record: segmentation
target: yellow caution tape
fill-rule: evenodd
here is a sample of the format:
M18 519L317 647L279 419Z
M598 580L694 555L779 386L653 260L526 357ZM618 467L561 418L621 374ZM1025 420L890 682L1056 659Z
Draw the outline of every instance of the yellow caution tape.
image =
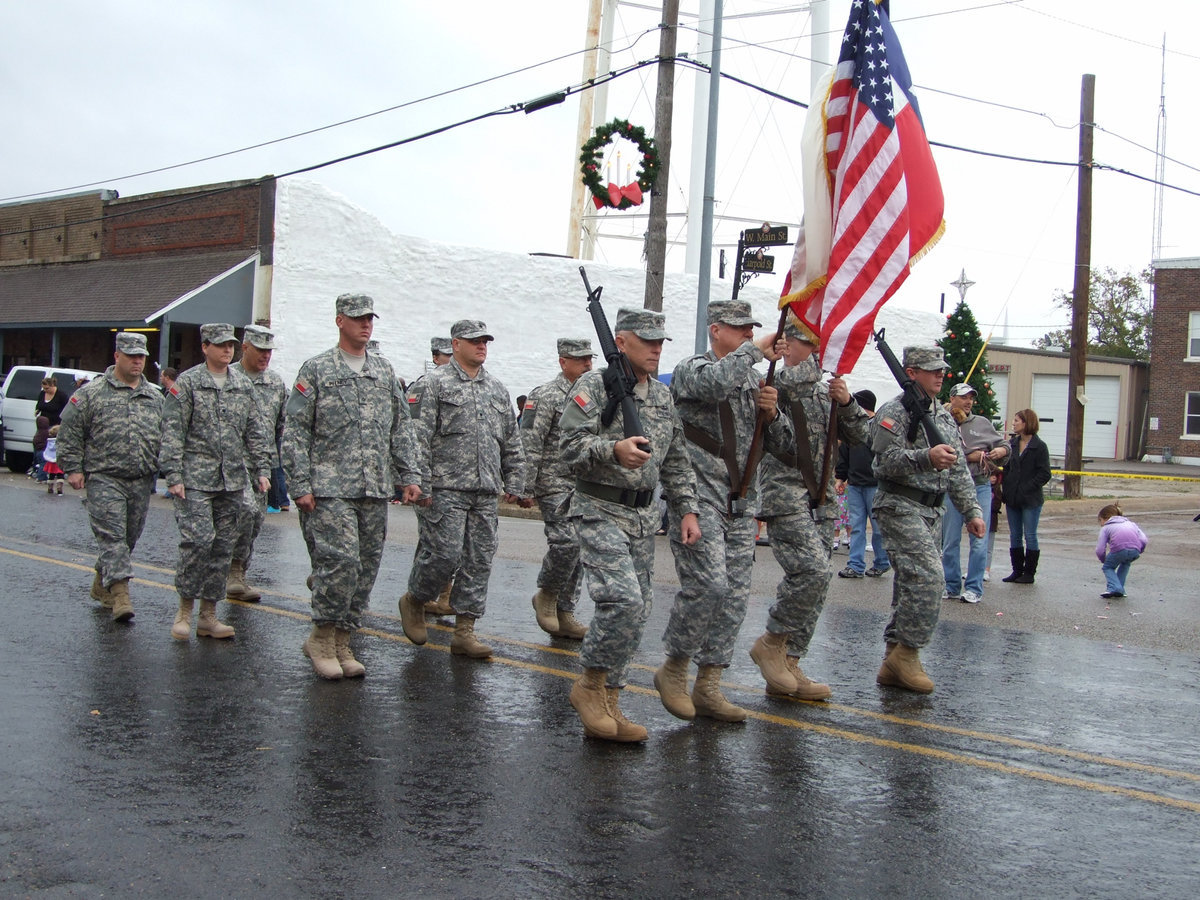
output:
M1052 469L1052 474L1062 475L1092 476L1152 480L1175 481L1184 482L1200 482L1200 478L1122 473L1087 471L1076 471Z

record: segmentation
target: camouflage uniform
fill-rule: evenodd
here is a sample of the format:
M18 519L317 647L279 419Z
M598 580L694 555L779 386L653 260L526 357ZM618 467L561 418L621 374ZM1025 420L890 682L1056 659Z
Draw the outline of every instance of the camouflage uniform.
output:
M760 518L768 522L771 548L784 573L768 616L767 631L789 635L789 656L805 656L824 603L831 577L830 557L833 525L836 520L833 464L829 465L824 504L811 510L809 489L793 454L784 460L770 454L763 459L760 469ZM780 414L789 418L798 439L808 439L815 478L820 481L825 456L832 401L815 357L800 364L776 370ZM837 407L837 437L852 445L866 441L870 419L853 399L849 405ZM802 406L807 429L802 431L792 409L795 402Z
M614 457L614 445L625 437L622 415L619 410L608 427L601 425L601 412L607 401L602 372L589 372L577 379L560 418L562 462L579 479L567 513L577 522L581 561L596 610L581 647L580 660L585 669L606 669L607 686L619 688L625 685L628 667L636 651L652 607L654 540L661 518L651 496L660 479L676 522L687 514L698 514L695 477L686 451L681 422L666 386L652 377L634 394L652 457L638 469L625 469ZM622 492L630 504L587 494L588 488Z
M417 416L413 420L413 450L401 483L418 485L433 502L424 511L425 531L409 576L408 592L421 604L434 600L458 568L449 603L457 615L477 619L484 614L492 560L497 546L498 494L523 494L525 467L513 404L505 387L482 367L472 379L455 359L425 375Z
M561 372L554 380L536 388L529 395L520 421L527 473L527 481L542 513L548 548L537 578L537 587L557 597L557 609L574 612L579 595L582 571L579 559L580 549L575 520L566 515L566 508L574 487L574 480L563 461L560 452L561 435L560 418L572 384Z
M215 601L225 598L226 583L243 508L243 498L250 472L254 479L270 477L270 448L257 411L253 387L244 374L230 367L222 389L203 363L181 373L166 397L162 426L161 466L168 486L184 484L186 498L174 498L175 514L181 537L180 558L174 583L181 598Z
M280 466L279 449L284 431L286 419L285 405L288 397L288 388L279 374L271 369L260 372L247 372L240 361L231 365L229 369L240 371L252 384L262 428L270 445L270 467L274 470ZM265 518L267 503L267 493L255 490L253 483L254 475L250 472L252 484L247 489L244 496L244 513L237 540L234 547L233 558L242 561L248 569L252 557L253 547Z
M336 346L302 363L286 405L287 425L283 443L282 460L292 497L314 496L315 508L300 514L313 571L312 620L316 626L331 625L346 631L356 630L367 607L382 557L388 521L388 507L410 434L403 393L389 361L367 350L362 372L356 372L342 360L342 351Z
M749 340L719 360L712 351L683 360L675 369L671 385L671 395L684 425L699 429L712 444L705 450L689 437L687 444L699 491L701 538L693 547L680 542L678 516L670 516L671 546L681 590L677 593L663 641L667 657L693 659L700 666L728 666L732 659L735 641L747 610L755 543L755 524L752 516L734 517L728 512L728 497L741 486L732 482L725 462L711 451L723 443L718 405L727 400L731 411L739 473L743 470L756 423L759 374L753 367L765 357ZM795 448L789 419L780 415L764 429L763 446L768 453L789 453ZM747 495L748 510L755 509L753 485Z
M932 404L931 413L942 442L958 450L958 457L948 470L934 470L929 458L930 443L923 427L918 427L914 440L908 440L910 417L898 396L882 405L870 423L870 443L874 452L873 471L879 483L873 510L895 571L891 618L885 630L885 641L919 649L929 644L939 617L944 580L942 566L942 505L945 492L966 520L982 517L956 421L940 404ZM908 347L905 352L905 366L927 367ZM941 364L941 351L918 351L924 353Z
M82 473L85 477L86 501L90 523L100 550L95 566L104 588L133 576L129 557L145 525L150 495L158 472L163 397L143 376L135 389L116 378L111 365L102 377L93 380L74 393L63 414L58 440L58 462L67 475Z

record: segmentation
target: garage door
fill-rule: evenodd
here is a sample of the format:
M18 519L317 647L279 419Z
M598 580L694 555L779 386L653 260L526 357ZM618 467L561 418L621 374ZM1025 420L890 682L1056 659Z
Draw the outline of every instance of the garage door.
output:
M1008 388L1008 372L989 375L992 385L997 406L997 411L992 420L993 426L1002 434L1006 434L1008 426L1011 422L1011 411L1007 410Z
M1111 459L1118 457L1120 378L1113 376L1094 376L1086 379L1084 392L1088 399L1084 412L1083 457ZM1039 435L1046 443L1052 456L1063 457L1066 451L1068 375L1033 375L1032 408L1037 412L1041 423Z

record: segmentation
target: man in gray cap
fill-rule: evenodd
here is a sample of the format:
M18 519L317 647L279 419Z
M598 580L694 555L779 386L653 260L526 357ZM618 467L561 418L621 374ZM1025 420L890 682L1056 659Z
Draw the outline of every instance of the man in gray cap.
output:
M560 372L553 380L536 388L528 395L520 420L526 464L526 481L541 510L548 547L537 580L538 589L532 600L539 628L551 635L581 641L587 630L574 616L582 573L579 561L579 541L575 521L565 515L565 508L574 487L574 480L561 459L559 418L571 387L580 376L592 369L594 354L589 339L561 338L557 341Z
M285 406L289 390L280 375L269 367L275 345L272 332L263 325L246 325L243 332L242 359L231 366L231 370L243 373L252 384L261 425L269 443L271 471L280 467L279 451L286 420ZM246 583L246 575L253 553L253 547L265 517L268 497L266 493L248 488L245 495L245 510L235 545L226 587L226 598L256 603L262 595Z
M940 392L947 367L940 347L905 347L902 362L906 374L924 394L935 428L933 440L919 424L904 394L884 403L870 423L871 448L875 455L872 467L878 483L873 509L895 572L891 618L885 630L886 656L877 676L877 683L930 694L935 686L920 664L919 650L931 640L939 616L943 582L941 559L943 502L947 494L967 522L968 533L983 538L986 529L955 421L945 409L931 400Z
M760 413L766 418L762 444L768 453L794 453L795 443L789 419L778 414L776 388L764 386L754 366L764 359L778 359L785 345L782 336L771 332L754 341L753 327L758 325L745 301L714 301L706 310L711 351L682 360L674 371L670 392L681 417L699 492L701 539L693 547L671 541L680 585L663 639L666 659L653 678L665 708L683 720L700 715L728 722L743 721L749 713L726 700L719 687L721 675L732 659L735 641L747 610L755 543L753 477L745 497L739 495L746 473L752 436ZM694 658L699 669L691 696L686 689L689 664Z
M820 341L815 333L794 318L784 329L786 367L775 370L780 413L789 419L797 439L795 454L763 456L760 472L759 518L768 523L771 549L784 573L768 615L766 629L749 651L767 683L767 694L819 701L832 695L830 687L807 678L797 661L806 654L825 601L832 574L830 560L833 529L837 520L834 452L839 439L849 445L863 445L868 434L868 416L854 400L841 376L823 383L821 369L814 353Z
M449 602L453 586L454 575L452 574L435 599L425 604L425 613L437 616L453 616L454 611ZM435 337L430 340L432 364L435 369L443 366L450 362L453 350L451 337ZM421 399L426 385L427 373L423 373L407 388L407 400L410 418L415 420L419 417ZM418 503L414 507L418 529L418 541L414 554L414 559L420 555L425 539L425 508Z
M174 582L181 601L171 633L176 640L189 640L194 600L201 600L195 634L220 639L234 637L234 629L216 619L216 603L226 595L227 578L244 506L243 496L248 485L265 493L269 486L270 454L269 440L258 415L253 386L243 373L230 367L238 343L232 324L214 323L200 326L204 362L181 373L165 398L160 465L173 500L180 534L180 557Z
M134 616L128 587L132 574L130 556L145 524L150 496L157 475L161 433L162 394L145 379L143 372L148 353L144 334L120 331L117 335L113 366L75 392L63 412L58 439L58 461L74 491L86 488L88 516L100 550L90 596L111 609L114 621L125 622Z
M992 493L991 476L1007 457L1008 448L1004 438L985 417L972 413L977 391L970 383L960 383L951 388L947 409L957 424L971 475L974 481L977 501L987 520L992 510ZM967 603L976 603L982 600L984 575L987 568L987 538L969 537L968 565L964 583L961 562L961 541L963 521L953 503L947 502L944 508L942 543L942 559L947 599L958 598Z
M502 491L506 501L532 507L532 500L524 501L524 463L519 432L509 392L483 368L492 336L481 320L459 320L451 328L453 360L429 373L413 424L414 449L402 478L405 502L426 506L425 543L419 549L409 576L408 590L399 600L403 631L417 645L426 643L425 604L434 599L458 569L449 603L457 617L450 652L478 659L490 657L492 650L474 635L475 621L484 615L492 561L497 546L498 496Z
M665 336L663 314L642 309L619 309L615 327L615 344L626 356L637 382L633 392L642 426L642 436L625 436L624 416L619 408L608 426L601 421L606 404L605 371L585 374L574 383L560 420L562 455L565 466L576 478L568 514L578 522L580 554L595 612L579 653L584 675L576 681L569 695L588 736L620 742L646 741L648 730L624 717L618 701L652 607L655 534L661 520L652 496L661 479L677 530L671 539L690 546L700 539L695 475L688 459L682 427L666 386L655 378Z
M350 644L352 633L360 627L381 562L388 522L388 503L397 482L410 425L405 408L403 392L388 360L366 350L376 316L371 296L345 293L336 299L337 345L302 363L287 403L287 423L283 444L283 464L309 547L312 570L312 629L302 648L319 677L331 680L365 675L365 667L354 657Z

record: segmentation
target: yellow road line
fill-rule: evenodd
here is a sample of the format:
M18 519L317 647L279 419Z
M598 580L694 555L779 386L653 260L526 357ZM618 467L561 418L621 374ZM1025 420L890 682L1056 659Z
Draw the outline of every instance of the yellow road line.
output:
M784 717L751 709L748 717L761 721L851 741L905 752L1080 789L1123 796L1200 813L1200 803L1145 791L1065 776L961 753L883 738L847 729ZM838 704L823 703L814 705L901 725L922 728L1034 750L1051 755L1057 755L1150 773L1193 780L1200 778L1192 773L1114 759L1080 751L1074 751L1001 735L923 722ZM492 656L489 661L512 667L573 680L579 677L577 673L512 658ZM91 567L0 546L0 552L33 561L42 562L82 571L94 571ZM266 604L227 601L236 605L302 621L311 620L308 614ZM554 650L564 655L577 656L574 652L518 640L487 636L488 640L520 646L537 651ZM396 643L412 644L405 636L372 628L361 628L360 633ZM626 690L658 698L657 690L631 684ZM173 592L174 585L138 578L139 583ZM450 646L426 643L423 647L447 653ZM373 617L396 621L399 615L369 613ZM753 690L744 686L724 684L739 690ZM449 631L447 627L434 624L435 629ZM639 669L652 671L651 667L638 665Z

